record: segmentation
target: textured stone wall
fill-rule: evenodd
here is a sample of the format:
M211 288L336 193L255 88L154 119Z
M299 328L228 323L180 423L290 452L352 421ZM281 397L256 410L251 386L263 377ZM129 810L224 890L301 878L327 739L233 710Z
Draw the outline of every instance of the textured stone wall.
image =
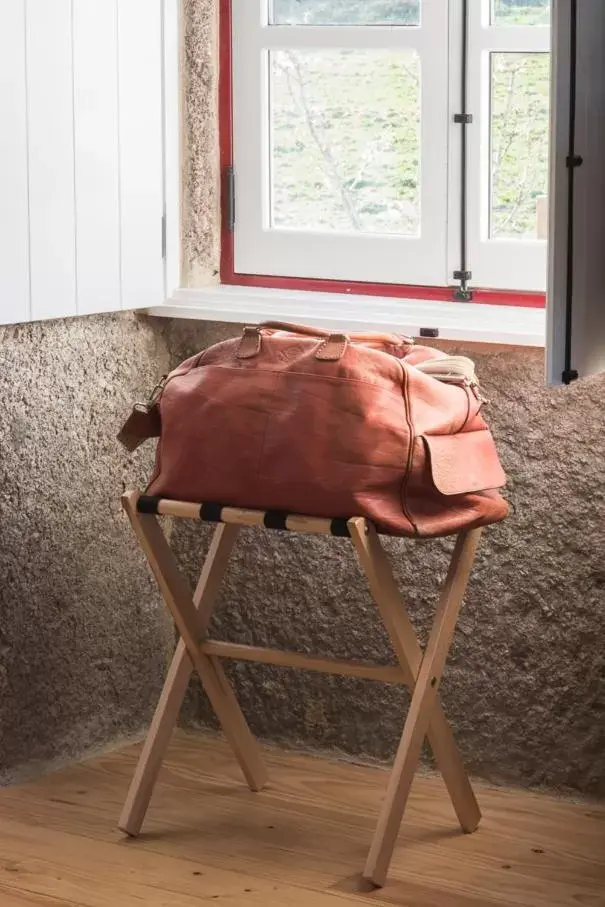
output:
M489 417L509 479L507 494L513 508L509 521L486 531L445 678L442 697L471 771L496 781L572 789L605 796L605 494L602 476L605 459L605 435L602 430L605 377L586 381L566 390L544 388L542 352L535 350L448 347L474 357L490 400ZM245 529L241 534L213 631L235 642L286 647L340 657L393 661L390 648L348 542L317 537L296 537ZM388 760L397 744L408 699L400 689L366 682L241 664L231 672L253 729L266 739ZM431 616L436 584L443 579L452 542L413 542L390 540L388 547L418 631L425 637ZM176 361L239 330L236 326L174 322L169 337ZM202 545L209 539L190 527L178 527L173 541L193 578L199 570ZM184 717L192 724L212 721L205 698L196 686Z
M183 218L183 268L187 285L197 287L216 282L219 274L220 254L220 196L218 122L218 77L217 54L218 30L218 0L182 0L183 12L183 101L184 123Z
M174 631L159 604L159 597L120 508L119 496L125 487L138 483L150 472L152 449L131 456L120 450L114 435L134 400L144 398L168 363L161 323L125 314L0 328L0 781L36 770L36 762L71 759L95 747L141 732L157 699Z

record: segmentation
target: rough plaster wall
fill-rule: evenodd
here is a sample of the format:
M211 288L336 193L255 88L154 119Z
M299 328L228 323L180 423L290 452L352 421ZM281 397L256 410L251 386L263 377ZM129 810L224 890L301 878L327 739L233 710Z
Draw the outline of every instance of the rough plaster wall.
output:
M156 702L173 633L121 509L119 497L124 487L139 483L149 472L153 450L131 455L121 452L114 435L133 401L145 396L166 364L167 352L161 329L147 320L124 314L0 328L0 781L35 770L35 761L67 760L120 737L140 733Z
M603 470L605 447L602 418L605 377L586 381L564 391L544 388L542 353L531 350L480 351L458 348L476 359L483 386L492 402L489 417L509 479L510 520L486 532L443 685L443 699L470 769L495 781L568 788L605 796L605 538ZM214 632L236 642L283 646L335 656L390 662L393 656L347 541L243 530L227 580ZM231 671L251 726L263 738L383 759L393 757L408 699L400 689L367 682L243 665ZM452 543L443 541L418 543L390 540L388 547L419 633L425 636L432 612L432 591L443 578ZM175 361L238 331L236 326L174 322L170 341ZM193 576L200 570L201 532L180 527L173 538L177 550ZM195 689L184 717L192 723L212 721L204 695Z
M219 218L220 192L217 113L217 32L218 16L216 0L183 0L183 27L184 127L185 133L183 213L184 217L183 238L183 268L187 285L194 288L218 281L220 258L220 241Z

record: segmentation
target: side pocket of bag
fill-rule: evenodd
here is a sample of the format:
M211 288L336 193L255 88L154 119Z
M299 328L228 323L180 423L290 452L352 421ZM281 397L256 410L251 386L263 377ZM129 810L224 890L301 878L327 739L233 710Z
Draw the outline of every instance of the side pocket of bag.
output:
M492 435L488 428L475 431L464 432L453 435L437 436L422 436L421 440L425 447L431 478L434 486L444 496L456 495L501 488L506 484L506 477L499 460Z
M494 522L505 517L508 507L497 491L505 485L506 477L499 460L491 432L487 428L451 435L419 436L415 439L413 464L406 490L406 507L413 519L420 537L453 534L468 526Z

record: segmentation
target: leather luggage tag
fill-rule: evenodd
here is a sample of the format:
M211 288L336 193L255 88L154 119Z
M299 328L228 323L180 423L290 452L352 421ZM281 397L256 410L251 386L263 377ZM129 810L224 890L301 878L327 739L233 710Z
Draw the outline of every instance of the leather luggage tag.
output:
M159 437L161 433L161 420L158 406L154 403L148 404L137 403L117 436L118 441L130 452L134 452L147 439Z

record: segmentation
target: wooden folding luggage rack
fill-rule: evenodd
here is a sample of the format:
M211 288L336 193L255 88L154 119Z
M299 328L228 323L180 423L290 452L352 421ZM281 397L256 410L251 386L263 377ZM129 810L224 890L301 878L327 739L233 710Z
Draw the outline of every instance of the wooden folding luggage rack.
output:
M363 876L378 887L384 885L424 739L428 738L463 831L469 834L477 829L481 814L450 727L439 702L438 691L480 536L480 528L459 533L424 654L398 592L389 561L372 524L360 517L333 520L231 508L214 504L197 504L152 498L131 490L122 497L123 504L181 636L118 824L131 837L139 833L192 670L196 670L251 790L260 792L267 778L259 746L252 735L220 662L224 657L407 685L413 695ZM330 534L351 539L395 651L400 667L381 667L217 641L206 638L219 588L240 526L256 526L293 532ZM158 522L158 514L218 523L195 593L191 593Z

